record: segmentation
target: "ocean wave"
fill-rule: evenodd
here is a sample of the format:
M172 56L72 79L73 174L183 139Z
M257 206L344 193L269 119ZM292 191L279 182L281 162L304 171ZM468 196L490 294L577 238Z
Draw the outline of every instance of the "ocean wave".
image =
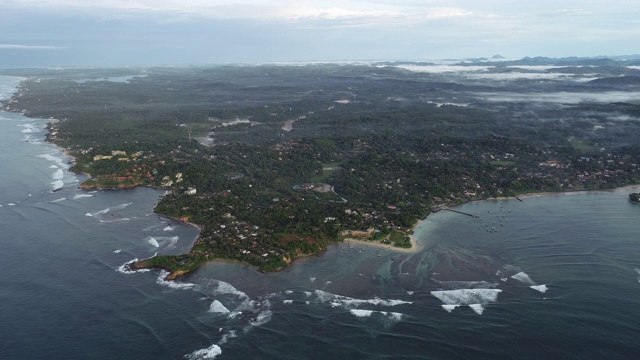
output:
M112 208L112 210L122 210L129 206L133 204L132 202L128 202L130 203L126 203L119 205L118 205Z
M148 237L147 240L148 243L153 246L157 248L160 246L156 239L152 237Z
M61 197L63 198L56 199L51 201L51 203L55 203L60 202L68 199L65 197Z
M57 190L62 188L64 186L64 182L61 180L57 180L53 182L51 182L52 188L53 190Z
M136 262L139 261L136 257L134 259L123 264L116 269L116 271L117 271L124 274L131 274L145 272L152 271L149 269L133 269L131 265Z
M519 273L512 275L511 278L516 280L526 285L532 286L530 285L535 285L535 282L524 272L519 272Z
M432 279L439 284L441 288L450 289L459 289L463 288L467 289L482 288L480 289L491 288L495 288L498 284L494 283L490 283L486 281L440 281Z
M370 317L373 313L373 311L371 310L352 309L351 309L350 312L352 314L357 317Z
M261 326L271 321L272 317L272 311L268 310L265 310L261 312L255 317L250 320L250 324L253 326Z
M166 280L166 277L170 274L169 272L165 270L161 270L156 280L156 283L160 285L174 289L178 289L182 290L193 289L195 286L195 284L191 283L171 281L172 280Z
M238 337L237 336L237 334L235 330L230 330L228 333L224 334L222 338L219 342L218 345L223 345L227 343L230 339Z
M64 177L64 173L62 169L57 168L57 170L51 175L53 180L62 180Z
M461 305L450 305L444 304L440 306L446 311L450 313L458 307Z
M530 288L540 292L542 293L546 293L548 291L548 287L547 286L543 284L544 285L534 285L530 286Z
M93 195L89 194L77 194L71 199L73 200L77 200L83 198L93 197Z
M432 295L444 303L444 305L449 305L449 307L443 307L446 311L450 312L458 306L467 306L474 305L473 310L478 312L478 305L484 305L495 302L497 301L498 295L503 290L497 289L460 289L456 290L431 291Z
M471 304L469 305L468 305L471 309L479 315L483 314L484 308L482 304Z
M390 307L407 304L412 304L413 302L392 299L388 300L378 298L368 299L357 299L334 294L321 290L315 290L315 294L320 302L325 303L329 302L333 308L340 306L348 308L366 305L383 306Z
M210 306L210 308L208 312L212 313L225 314L229 314L230 310L225 307L220 301L216 300L214 300Z
M163 230L165 232L175 231L174 230L174 228L170 226L166 226Z
M283 304L292 304L293 302L293 300L291 300L285 299L284 301L283 299Z
M222 353L221 348L217 345L214 344L209 347L204 349L197 350L191 353L184 356L185 359L194 360L208 360L213 359Z

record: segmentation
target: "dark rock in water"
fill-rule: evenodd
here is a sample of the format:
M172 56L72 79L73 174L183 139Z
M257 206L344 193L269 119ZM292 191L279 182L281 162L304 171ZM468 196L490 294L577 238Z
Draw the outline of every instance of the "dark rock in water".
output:
M634 201L635 202L640 202L640 193L631 193L629 196L630 200Z

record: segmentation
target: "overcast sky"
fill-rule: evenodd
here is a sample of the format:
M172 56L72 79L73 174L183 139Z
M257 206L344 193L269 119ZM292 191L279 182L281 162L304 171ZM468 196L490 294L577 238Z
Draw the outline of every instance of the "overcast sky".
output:
M498 54L511 58L540 55L554 57L640 54L640 0L449 0L342 0L338 1L288 0L0 0L0 67L36 66L243 63L356 60L416 60L475 57L489 57Z

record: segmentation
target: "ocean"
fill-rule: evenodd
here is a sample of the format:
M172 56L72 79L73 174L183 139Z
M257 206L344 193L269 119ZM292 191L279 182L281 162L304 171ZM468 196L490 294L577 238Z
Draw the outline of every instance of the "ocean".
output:
M225 261L210 263L176 282L165 281L163 271L127 271L124 263L160 254L187 253L199 232L195 227L153 214L153 206L165 192L147 188L118 191L87 191L76 188L85 179L68 172L70 158L44 140L46 120L29 118L19 114L0 112L0 266L0 359L507 359L633 359L639 356L640 292L640 204L629 202L628 194L640 188L628 188L611 191L523 197L523 201L497 200L468 203L456 209L478 215L479 219L444 211L429 216L415 230L420 251L408 254L357 243L332 244L326 253L298 260L282 273L262 274L243 264ZM0 98L10 98L20 79L0 76Z

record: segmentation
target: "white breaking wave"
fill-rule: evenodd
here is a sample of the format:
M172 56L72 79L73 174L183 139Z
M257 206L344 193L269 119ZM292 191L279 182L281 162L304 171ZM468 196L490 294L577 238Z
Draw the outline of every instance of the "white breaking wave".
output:
M251 325L256 326L260 326L265 324L269 322L272 318L272 313L269 309L264 311L260 312L255 318L250 321Z
M293 302L293 300L283 300L283 304L292 304Z
M373 313L373 311L371 310L364 310L356 309L352 309L351 308L350 313L357 317L370 317Z
M411 296L412 295L414 294L414 291L407 291L406 293Z
M148 237L147 242L151 245L157 248L160 246L156 239L152 237Z
M547 290L548 292L548 287L545 285L533 285L529 287L542 293L546 293Z
M194 360L204 360L213 359L222 353L221 348L217 345L213 344L208 348L198 350L184 356L185 359Z
M174 229L173 227L169 226L166 227L162 230L165 232L173 231Z
M214 313L225 314L229 314L230 312L220 301L216 300L214 300L210 306L209 312Z
M66 200L68 199L64 197L62 198L57 199L50 201L53 203L61 202L62 201Z
M159 275L156 280L156 282L160 285L168 287L174 289L182 289L180 290L192 289L195 285L196 284L183 282L178 282L167 280L166 281L166 277L170 274L169 272L165 270L161 270Z
M317 278L313 277L312 276L309 280L312 282L315 282Z
M83 198L93 197L93 195L89 194L76 194L78 195L74 195L73 200L77 200Z
M111 209L113 210L122 210L126 208L127 207L133 203L131 202L129 203L127 203L116 206Z
M526 285L535 285L535 283L527 274L523 272L520 272L514 275L510 277Z
M21 124L16 126L23 127L24 129L20 131L23 133L35 133L40 132L42 131L35 126L31 124Z
M51 182L51 183L53 190L57 190L63 187L64 185L63 181L61 180L56 180L58 181Z
M119 249L112 251L117 254L120 253L121 253L122 250Z
M135 257L134 259L119 266L116 270L117 271L124 274L132 274L136 273L147 272L151 270L149 269L132 269L130 265L139 260Z
M458 305L448 305L445 304L441 305L444 310L450 313L458 307L460 306Z
M479 315L483 314L484 308L482 304L470 304L469 307L475 312Z
M325 291L319 290L315 290L315 294L317 295L319 301L323 303L328 302L334 307L342 306L349 308L354 307L358 307L365 304L377 306L385 306L390 307L407 304L411 304L414 302L409 302L401 300L386 300L378 298L368 299L356 299L344 296L333 294Z
M222 338L218 344L221 345L223 345L227 343L229 339L236 338L237 336L237 334L235 330L232 330L225 334L224 334Z
M63 170L58 168L52 175L52 179L55 180L61 180L64 178L64 174Z
M451 305L447 307L442 306L446 311L450 312L458 306L468 306L475 305L471 308L478 313L479 309L477 305L484 305L497 301L498 295L503 290L497 289L460 289L456 290L432 291L431 294L440 300L446 305Z

